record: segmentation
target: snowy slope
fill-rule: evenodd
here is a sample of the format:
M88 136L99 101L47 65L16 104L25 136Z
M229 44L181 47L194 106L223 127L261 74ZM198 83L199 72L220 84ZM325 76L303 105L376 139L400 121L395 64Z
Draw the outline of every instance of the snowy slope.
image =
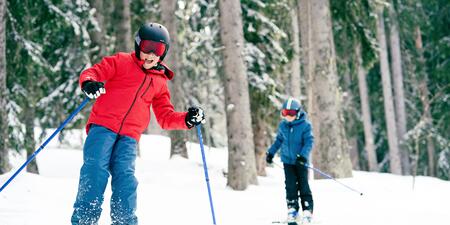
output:
M450 182L428 177L417 177L414 191L412 187L412 177L354 171L354 178L342 179L340 181L365 193L362 197L331 180L315 180L311 182L315 200L315 224L328 225L421 225L428 224L439 225L450 224L449 214L450 210ZM174 224L211 225L212 221L199 146L195 144L189 145L190 160L179 158L168 160L170 141L167 137L144 135L140 143L142 155L137 162L137 176L140 183L138 191L138 216L141 225L169 225ZM42 175L35 175L23 172L0 194L0 225L60 225L69 224L78 183L78 175L82 162L82 152L78 149L69 149L53 144L41 152L37 159ZM226 187L226 179L223 174L227 167L227 153L225 149L206 149L208 166L216 217L218 225L270 225L273 221L285 219L284 183L282 170L278 167L268 168L268 177L259 177L259 185L250 187L245 191L234 191ZM109 213L109 198L111 191L108 185L100 225L110 224ZM0 184L4 183L11 173L0 176ZM19 166L26 159L20 158L14 161Z

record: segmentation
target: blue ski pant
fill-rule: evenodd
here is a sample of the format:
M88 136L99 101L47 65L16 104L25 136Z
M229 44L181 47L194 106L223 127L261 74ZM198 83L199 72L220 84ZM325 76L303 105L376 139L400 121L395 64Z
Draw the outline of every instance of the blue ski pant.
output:
M111 182L112 194L110 205L111 211L111 220L113 225L136 225L138 222L135 214L137 202L137 187L138 183L135 177L135 161L137 154L137 141L130 137L119 135L108 129L102 126L96 125L91 125L83 150L83 164L80 173L78 192L74 205L74 209L71 220L72 225L96 225L100 217L102 204L104 199L103 195L110 175L112 178Z

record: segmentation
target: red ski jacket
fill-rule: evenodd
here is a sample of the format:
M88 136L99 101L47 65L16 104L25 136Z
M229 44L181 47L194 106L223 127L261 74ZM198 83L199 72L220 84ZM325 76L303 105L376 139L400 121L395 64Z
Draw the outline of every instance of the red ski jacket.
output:
M152 106L154 113L159 124L163 129L188 129L185 123L185 117L188 112L175 112L173 106L170 101L170 95L166 81L173 79L174 73L163 64L166 70L145 70L142 66L144 62L136 57L134 52L129 53L119 53L112 56L104 57L101 62L83 71L80 76L79 82L80 86L87 80L105 82L105 87L106 93L97 98L94 104L88 121L86 127L86 132L89 131L90 124L96 124L106 127L120 135L124 135L129 136L139 141L141 135L148 126L150 119L150 106Z

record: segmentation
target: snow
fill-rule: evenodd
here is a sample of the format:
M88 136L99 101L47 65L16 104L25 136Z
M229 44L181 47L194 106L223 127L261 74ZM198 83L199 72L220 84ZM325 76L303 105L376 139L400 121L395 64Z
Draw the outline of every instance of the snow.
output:
M353 171L354 178L338 179L347 185L364 193L363 197L331 180L315 180L311 181L315 202L315 224L328 225L398 225L449 224L448 213L450 206L450 182L428 177L417 177L413 188L412 177L387 174ZM140 183L138 189L138 215L140 224L190 224L194 225L213 224L211 214L199 145L190 143L188 146L190 159L177 158L169 159L170 138L165 137L144 135L140 142L141 156L137 161L137 176ZM82 152L78 149L72 149L66 145L58 145L55 140L36 157L42 174L36 175L24 172L18 175L0 195L0 225L54 225L69 224L78 183L78 175L82 162ZM273 221L284 220L286 216L283 170L277 166L267 168L268 177L259 177L259 185L250 186L246 191L234 191L227 187L224 173L227 169L227 150L205 147L217 225L270 225ZM107 186L100 225L110 224L109 211L110 187ZM16 168L26 160L16 155L12 161ZM11 176L12 172L0 176L1 185Z

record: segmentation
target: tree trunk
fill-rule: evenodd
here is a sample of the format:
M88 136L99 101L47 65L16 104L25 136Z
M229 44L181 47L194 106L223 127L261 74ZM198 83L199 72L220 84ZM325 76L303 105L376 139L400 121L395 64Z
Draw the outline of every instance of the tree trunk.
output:
M350 158L352 165L352 169L357 170L361 170L360 166L360 162L359 158L360 158L359 154L357 138L356 136L354 137L349 138L348 142L350 151L349 149Z
M34 100L30 98L27 105L26 110L24 110L25 129L25 133L24 146L26 150L27 154L27 158L28 158L33 154L36 149L36 144L34 132L35 107ZM27 165L27 172L38 174L39 174L39 171L36 158ZM29 87L37 87L32 84L32 82L34 82L30 77L28 83Z
M291 63L291 71L289 83L289 94L295 98L301 100L301 82L300 59L300 38L298 18L298 9L295 4L290 11L292 23L291 22L292 28L292 43L291 43L293 50L293 57Z
M0 174L3 174L9 171L11 168L9 164L9 154L7 145L8 135L8 120L7 116L8 112L7 107L7 93L6 78L7 74L6 67L6 39L5 35L6 27L6 1L0 1Z
M221 41L224 47L223 53L224 63L225 107L227 118L227 129L229 157L228 166L228 180L227 185L236 190L245 190L249 184L256 184L257 182L255 157L250 107L248 80L242 52L244 45L241 5L239 0L220 0L219 3L220 15L219 15L221 30L220 29Z
M362 64L361 47L359 44L355 49L355 55L357 62L358 84L360 96L362 116L363 121L365 144L365 149L367 157L369 171L378 171L378 166L375 148L374 142L371 113L369 99L368 94L368 90L366 76L367 73Z
M185 94L183 88L183 78L185 77L180 75L180 69L179 71L180 63L179 56L181 55L179 52L179 47L177 38L178 34L177 23L177 18L178 17L174 16L177 8L177 0L166 0L161 6L162 24L167 27L168 31L171 36L170 51L165 60L172 69L179 76L175 76L170 85L171 91L171 100L176 110L186 110L186 105L184 101ZM174 130L168 132L171 139L171 152L170 156L179 155L185 158L188 158L186 143L187 138L186 131L180 130Z
M92 53L92 62L96 62L100 61L100 59L106 55L106 36L105 38L106 30L104 24L104 13L103 0L89 0L89 3L93 9L94 7L96 11L94 17L96 18L98 25L98 29L100 30L94 30L91 32L92 40L94 45L98 46L98 51Z
M212 68L215 66L212 59L208 58L209 59L206 59L208 63L207 69L208 79L207 83L204 88L206 89L206 91L207 95L203 98L205 102L204 104L210 108L214 108L210 106L214 105L212 104L213 100L211 98L212 95L208 94L213 92L214 91L213 84L215 72ZM211 116L208 121L204 127L206 132L205 131L205 136L209 147L215 147L214 141L212 136L213 128L215 121Z
M352 85L353 81L352 81L348 55L343 57L342 61L345 62L345 68L343 68L343 78L345 88L344 92L346 92L343 98L343 103L341 108L345 110L350 115L346 117L346 122L344 125L346 131L348 143L350 157L352 164L352 169L360 170L359 151L357 141L357 132L355 129L357 122L358 116L353 116L357 110L355 108L354 100L355 98L352 89Z
M150 109L150 113L151 117L149 124L145 133L147 134L160 135L164 136L168 136L168 131L162 129L159 125L154 114L152 109Z
M118 23L118 28L116 34L116 51L127 52L134 50L133 44L134 42L131 29L130 4L130 0L115 0L116 2L116 7L119 24Z
M119 52L130 52L134 50L134 39L132 35L131 27L130 4L130 0L114 0L115 4L114 12L117 17L118 25L116 31L115 29L116 35L116 43L115 50ZM141 152L140 146L138 144L137 149L137 155L140 156Z
M396 123L397 127L399 144L399 148L401 156L402 170L404 175L411 175L411 167L408 153L406 148L401 146L404 141L404 137L406 133L407 125L406 115L405 110L405 102L403 82L402 64L399 33L397 15L394 8L392 4L389 8L390 30L390 46L392 65L391 63L393 79L395 109L396 115Z
M386 123L386 127L388 136L389 149L390 165L390 169L391 173L402 175L402 170L398 145L396 122L393 102L391 82L391 78L389 68L387 49L386 41L385 32L384 20L382 10L378 13L377 26L377 37L379 44L379 49L380 65L382 80L383 91L384 101L384 106Z
M310 65L312 61L312 55L310 49L311 44L312 40L311 33L312 26L311 22L312 18L311 13L311 0L297 0L298 5L299 19L300 20L299 24L301 40L301 59L303 63L302 65L303 69L303 73L305 77L307 85L305 85L305 89L307 94L308 103L306 108L311 110L312 106L311 103L312 95L311 86L312 70Z
M255 153L256 159L257 175L260 176L266 176L266 160L265 162L267 148L268 146L266 145L267 135L266 129L267 125L262 117L256 117L254 133Z
M432 125L432 119L430 109L430 103L428 85L428 75L425 70L425 59L423 55L423 45L421 35L421 30L418 25L415 30L416 36L416 40L415 42L418 54L419 54L419 66L418 64L419 70L418 74L419 76L419 89L420 97L422 104L424 108L423 117L426 123ZM433 138L429 135L427 135L427 145L428 167L428 172L430 176L436 176L436 166L435 162L436 160L435 151L435 147L433 142Z
M347 135L350 158L352 163L352 168L360 171L359 151L357 141L357 133L354 129L358 118L355 116L353 116L355 110L356 112L354 101L354 96L352 90L352 80L350 72L349 60L349 56L344 56L343 60L346 64L343 72L344 83L346 95L344 96L343 101L342 109L346 109L347 113L349 114L344 125Z
M315 141L315 148L313 152L313 157L314 165L319 168L335 177L348 177L352 176L352 166L351 162L343 124L341 101L341 94L338 88L338 81L331 18L329 0L307 0L310 7L311 29L311 37L315 37L310 42L310 60L308 66L312 72L310 88L311 106L309 110L311 117L313 126Z

